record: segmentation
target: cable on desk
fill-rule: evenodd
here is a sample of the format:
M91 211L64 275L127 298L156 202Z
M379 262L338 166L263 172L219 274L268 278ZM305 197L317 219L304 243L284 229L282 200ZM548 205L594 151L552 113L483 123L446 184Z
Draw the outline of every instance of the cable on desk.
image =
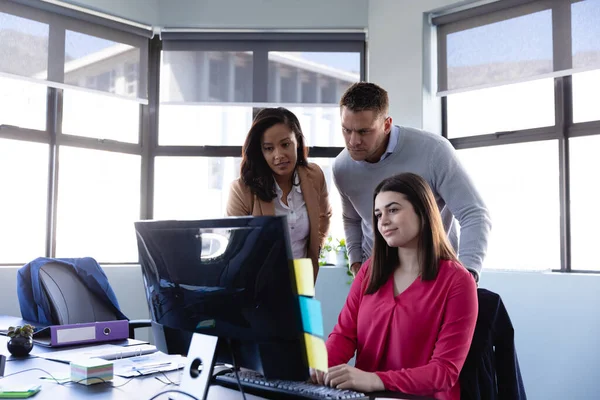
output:
M179 386L180 384L180 382L175 382L170 379L165 372L161 371L157 371L164 376L164 377L168 382L163 381L160 377L153 377L160 382L165 385L172 385Z
M228 345L230 352L232 358L234 374L236 378L238 385L239 391L241 392L243 400L247 400L240 380L238 372L239 368L236 361L232 345L231 344L231 340L227 340L229 347Z
M55 383L61 386L74 383L80 383L87 380L95 379L99 380L104 384L109 384L113 381L108 381L100 377L90 377L82 379L75 381L71 381L71 380L63 382L56 378L49 372L43 369L39 368L31 368L9 374L2 377L0 379L3 379L12 376L27 372L34 371L40 371L48 375L51 379L55 381ZM129 378L125 383L118 385L111 385L112 388L117 388L122 387L131 382L136 377Z
M196 397L186 392L180 390L173 389L169 390L166 390L155 395L148 400L154 400L161 396L165 394L172 393L182 394L194 400L201 400Z

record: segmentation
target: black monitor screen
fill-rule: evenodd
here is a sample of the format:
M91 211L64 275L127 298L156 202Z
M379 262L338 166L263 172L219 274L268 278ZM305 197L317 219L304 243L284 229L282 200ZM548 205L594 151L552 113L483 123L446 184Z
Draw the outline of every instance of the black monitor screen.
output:
M179 344L187 348L192 331L226 338L234 347L242 366L257 370L268 377L287 379L305 379L307 372L301 318L291 260L292 256L285 217L233 217L229 218L194 221L141 221L135 223L141 265L145 281L147 298L153 322L161 328L184 334L165 338L167 347L171 347L169 341L187 341ZM227 360L227 354L219 354L218 359ZM163 352L174 352L158 345Z

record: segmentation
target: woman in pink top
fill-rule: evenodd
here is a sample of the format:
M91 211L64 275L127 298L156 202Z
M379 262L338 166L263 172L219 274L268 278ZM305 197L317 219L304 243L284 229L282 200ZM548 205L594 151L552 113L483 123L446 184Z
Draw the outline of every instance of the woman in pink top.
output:
M469 350L476 322L478 309L476 284L472 276L459 262L447 238L433 194L425 180L413 173L404 173L384 180L377 187L374 194L374 221L375 231L373 253L360 270L354 281L337 323L326 344L329 358L329 372L312 371L313 381L334 387L368 392L388 390L449 400L460 400L459 374ZM346 364L356 354L355 368Z

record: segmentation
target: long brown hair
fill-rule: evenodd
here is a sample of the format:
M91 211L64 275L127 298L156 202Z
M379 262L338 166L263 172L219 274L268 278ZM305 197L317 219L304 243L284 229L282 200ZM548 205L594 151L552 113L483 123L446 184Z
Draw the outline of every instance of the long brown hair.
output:
M419 218L421 226L418 242L418 256L421 269L421 280L426 281L434 280L437 276L439 268L440 260L444 259L458 262L455 252L449 242L442 221L441 216L432 191L426 181L418 175L411 173L404 173L384 179L376 188L373 197L373 205L378 194L382 192L394 192L403 194L408 202L410 202L416 214ZM370 276L365 294L373 294L387 281L400 262L397 248L393 248L388 245L379 231L377 218L373 214L374 243L371 264Z
M297 153L297 160L296 167L299 165L307 165L308 149L305 144L305 140L300 125L298 118L290 111L282 107L276 108L265 108L258 112L254 119L243 146L240 176L242 180L251 190L255 194L263 201L270 201L276 197L275 184L272 171L264 157L261 148L261 140L265 131L277 124L284 124L294 133L298 144Z

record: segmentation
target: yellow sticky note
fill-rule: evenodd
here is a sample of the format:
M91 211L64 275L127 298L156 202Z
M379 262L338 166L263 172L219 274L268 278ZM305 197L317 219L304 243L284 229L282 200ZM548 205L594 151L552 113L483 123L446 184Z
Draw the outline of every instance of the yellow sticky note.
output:
M307 354L308 359L309 367L322 371L328 371L328 357L326 348L325 343L321 338L305 333L304 332L305 343Z
M311 260L307 258L301 259L295 259L293 263L298 295L313 297L315 296L314 281L313 266Z

